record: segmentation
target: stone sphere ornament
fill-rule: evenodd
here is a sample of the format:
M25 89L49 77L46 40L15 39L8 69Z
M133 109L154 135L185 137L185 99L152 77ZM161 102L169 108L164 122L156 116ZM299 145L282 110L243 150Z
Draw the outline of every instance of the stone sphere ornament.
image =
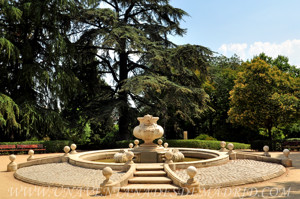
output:
M263 148L264 152L268 152L269 150L269 146L265 145Z
M135 127L133 131L133 135L138 138L144 140L144 144L143 145L153 146L154 145L155 147L155 144L153 144L153 140L160 138L163 136L164 132L163 128L159 125L158 126L157 122L159 119L159 117L153 117L153 116L148 114L143 117L138 117L137 119L139 120L140 124L140 125Z
M165 162L168 163L173 163L173 159L172 161L173 157L173 152L171 151L167 151L165 154L165 160L166 158Z
M64 150L65 153L64 156L69 156L70 148L69 146L65 146L63 150Z
M17 170L17 163L14 162L16 158L17 157L13 154L9 156L9 160L11 161L7 166L7 170L8 172L12 172Z
M133 164L134 162L133 163L134 153L132 151L128 151L127 153L126 151L127 164Z
M130 149L132 149L134 145L132 144L134 143L130 143L129 146Z
M188 181L189 185L190 184L195 182L195 179L194 178L197 173L197 169L193 166L189 166L186 170L186 171L190 178Z
M220 144L221 147L220 152L226 152L227 151L226 146L226 142L225 141L221 141Z
M78 152L76 151L77 145L73 143L73 145L72 143L70 148L73 150L69 153L71 154L75 154Z
M264 153L263 156L270 157L272 156L269 154L269 146L265 145L263 148Z
M234 147L235 146L231 143L230 142L227 146L228 150L229 148L228 154L231 155L229 154L233 154L236 152L233 151Z
M283 153L286 159L287 157L288 159L288 157L290 153L291 152L287 149L285 149L284 148Z
M28 151L29 157L28 156L27 161L29 161L35 158L34 157L33 154L34 156L34 151L32 149Z
M14 162L16 158L17 157L13 154L9 156L9 160L12 162Z
M103 176L106 178L106 184L110 184L112 181L111 182L110 178L113 173L113 170L109 167L105 167L102 171Z
M229 150L233 150L234 146L232 143L229 143L227 146L227 147Z
M164 144L164 148L167 149L168 147L168 143L165 142Z
M139 146L139 140L137 138L135 141L134 139L134 144L135 144L134 148L138 148Z
M157 143L158 143L158 147L162 147L162 144L163 142L160 138Z
M289 157L290 151L288 149L284 149L283 151L283 155L285 156L282 160L282 164L287 167L292 167L292 161Z

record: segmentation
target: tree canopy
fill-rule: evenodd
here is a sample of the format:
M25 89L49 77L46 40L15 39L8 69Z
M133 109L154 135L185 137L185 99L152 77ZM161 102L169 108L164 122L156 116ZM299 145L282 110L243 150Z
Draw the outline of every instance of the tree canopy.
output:
M183 36L186 30L180 26L180 22L187 13L181 9L173 7L168 0L111 0L89 1L49 0L0 0L0 133L4 140L48 139L70 139L79 144L93 143L99 145L104 145L115 141L132 138L132 128L138 124L136 117L149 113L160 117L159 123L165 128L165 138L180 138L184 130L189 130L189 137L193 138L204 132L219 139L229 139L233 133L239 133L235 141L252 139L252 133L259 128L264 128L271 132L270 128L286 126L297 135L297 119L299 112L299 68L289 64L287 57L279 56L274 59L262 53L251 62L244 62L236 56L230 58L218 56L208 48L200 45L177 45L170 40L171 35Z
M272 138L272 128L275 127L286 124L298 118L299 110L299 100L298 96L299 88L299 80L290 76L289 74L285 74L276 67L272 67L264 61L258 58L254 58L251 62L245 63L243 65L244 72L239 73L233 89L230 93L230 103L231 107L228 113L231 121L253 129L264 128L267 132L271 140Z

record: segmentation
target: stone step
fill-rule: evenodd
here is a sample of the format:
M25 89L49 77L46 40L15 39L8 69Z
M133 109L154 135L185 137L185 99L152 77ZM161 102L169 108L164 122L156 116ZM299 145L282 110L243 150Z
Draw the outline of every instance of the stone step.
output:
M131 179L129 179L128 183L133 184L171 184L172 182L173 181L169 178L165 177L135 177Z
M157 170L162 170L164 169L163 164L138 164L136 168L136 170L141 171Z
M165 171L161 170L150 170L148 171L136 171L134 174L134 176L138 176L143 177L150 176L154 177L155 176L159 177L160 176L165 176L167 175Z
M177 185L169 184L159 184L161 185L155 184L129 184L129 185L122 187L121 187L120 191L123 192L155 192L159 193L166 192L174 192L179 191L179 187L175 186Z

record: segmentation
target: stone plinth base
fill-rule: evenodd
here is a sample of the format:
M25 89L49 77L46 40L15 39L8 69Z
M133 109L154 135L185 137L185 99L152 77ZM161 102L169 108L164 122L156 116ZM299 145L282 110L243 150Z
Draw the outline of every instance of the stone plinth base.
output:
M136 148L135 147L133 151L137 157L135 162L142 163L154 163L163 162L160 160L162 157L161 153L164 153L164 147L157 147L159 146L154 144L152 145L141 145L140 147Z
M182 188L183 188L184 192L188 194L192 194L200 192L200 184L197 182L193 182L195 183L185 183Z
M292 167L292 160L288 158L284 158L283 160L282 158L282 164L286 167Z

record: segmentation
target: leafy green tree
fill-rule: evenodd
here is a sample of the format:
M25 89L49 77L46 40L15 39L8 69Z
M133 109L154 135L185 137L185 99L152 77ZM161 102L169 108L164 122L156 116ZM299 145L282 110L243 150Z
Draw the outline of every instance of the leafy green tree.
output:
M263 60L269 64L276 67L283 72L287 73L294 77L299 77L300 75L300 69L293 65L289 64L289 60L288 57L280 55L273 59L273 58L268 56L264 53L262 53L255 57L259 58Z
M243 63L244 71L239 73L233 89L230 93L230 109L228 113L231 122L254 129L262 128L266 130L269 136L269 139L272 140L272 128L281 125L287 125L296 119L299 114L299 97L297 93L299 92L299 82L297 78L293 78L288 74L282 72L276 67L272 67L264 61L258 58L256 58L249 62Z

